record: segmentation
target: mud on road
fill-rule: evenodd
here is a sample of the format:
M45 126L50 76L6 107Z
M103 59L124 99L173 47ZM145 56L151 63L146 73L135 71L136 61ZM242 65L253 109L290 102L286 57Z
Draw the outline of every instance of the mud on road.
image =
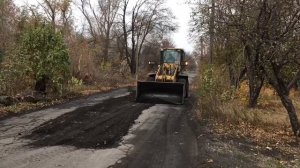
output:
M25 167L35 168L42 167L98 167L102 168L111 166L116 167L124 167L130 163L132 167L146 167L150 165L160 167L159 165L170 165L166 167L181 167L184 165L191 165L191 161L190 156L195 157L197 148L195 138L186 122L185 112L189 109L187 105L158 104L144 103L136 103L134 97L134 93L125 89L121 89L109 93L94 95L88 98L75 101L22 115L0 120L0 167L7 167L12 168ZM141 156L131 163L131 157L137 153Z
M30 135L27 135L23 138L29 138L35 141L29 145L36 146L48 146L65 145L74 146L78 148L89 148L93 149L111 147L118 144L121 138L126 135L130 127L138 117L144 109L150 108L151 104L139 104L134 102L134 93L127 96L109 99L102 102L102 103L91 106L81 107L73 111L60 116L59 117L46 122L40 126L34 129Z

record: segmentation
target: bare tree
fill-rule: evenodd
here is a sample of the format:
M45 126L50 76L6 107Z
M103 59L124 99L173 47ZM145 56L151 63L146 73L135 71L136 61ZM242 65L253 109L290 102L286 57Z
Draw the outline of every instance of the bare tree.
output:
M7 51L15 42L15 40L16 40L14 35L17 31L17 26L16 28L17 22L17 9L12 0L1 0L0 3L0 63L4 57L5 56Z
M98 43L100 44L103 51L102 55L104 63L108 62L109 52L111 41L116 37L112 34L113 32L114 26L116 22L115 21L116 16L120 6L120 0L98 0L98 2L97 7L94 6L90 0L81 0L81 2L79 6L79 8L87 21L87 22L89 26L89 32L90 34L93 38L94 43Z
M260 3L260 13L257 20L259 29L258 36L259 40L263 43L260 55L260 63L269 82L276 91L288 113L293 131L295 135L300 136L300 127L296 111L292 101L289 96L290 90L297 80L299 80L300 74L300 44L299 40L300 26L300 5L294 5L298 2L285 0L272 2L265 0Z
M72 32L72 22L71 18L72 14L71 5L71 0L64 0L60 3L59 8L61 20L61 28L62 26L61 30L63 35L71 34L69 33Z
M294 134L298 136L300 127L296 111L292 101L289 96L289 92L292 87L300 77L300 52L300 45L299 41L300 37L300 7L297 0L261 0L257 1L243 0L225 0L216 2L216 17L215 26L216 34L219 38L215 38L219 43L220 48L224 49L233 55L237 53L233 52L236 49L242 49L247 73L247 77L249 81L249 106L253 108L256 104L262 87L265 81L269 82L279 96L284 107L286 108ZM232 63L237 62L233 60L228 60ZM230 48L230 46L235 46L235 48Z
M48 20L55 29L61 31L63 35L70 34L71 30L71 24L72 26L71 19L72 12L71 7L71 0L44 0L40 3L39 1L39 7L41 7L45 16L46 16L46 20ZM30 7L32 14L37 15L38 15L38 9L33 9L35 8Z
M127 62L130 68L132 74L136 74L138 65L137 65L144 44L149 34L153 31L159 28L164 27L165 30L168 26L170 28L169 30L171 31L175 29L174 23L172 23L172 14L169 10L162 5L166 2L159 0L152 0L154 1L146 0L138 0L133 6L130 11L128 8L129 0L123 0L122 6L123 6L122 10L121 19L123 31L123 36L125 53ZM127 13L129 13L130 18L128 19Z
M43 2L38 4L41 6L50 22L55 29L56 26L56 18L58 14L58 8L59 4L57 0L43 0Z

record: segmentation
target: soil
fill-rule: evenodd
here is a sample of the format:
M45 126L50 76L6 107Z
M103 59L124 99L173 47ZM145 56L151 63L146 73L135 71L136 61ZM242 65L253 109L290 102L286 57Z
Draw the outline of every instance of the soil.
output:
M143 110L149 108L152 104L139 104L134 102L134 92L128 96L106 100L99 104L79 108L71 112L49 121L34 129L34 130L30 135L24 136L35 141L31 145L40 147L41 146L45 146L68 145L80 148L91 148L95 149L112 147L117 144L124 135L126 135L130 127L134 122Z

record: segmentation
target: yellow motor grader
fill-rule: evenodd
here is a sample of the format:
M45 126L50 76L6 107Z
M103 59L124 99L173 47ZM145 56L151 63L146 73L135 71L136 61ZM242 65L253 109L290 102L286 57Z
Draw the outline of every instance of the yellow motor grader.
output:
M149 73L146 81L137 81L137 85L136 100L139 101L143 101L144 99L148 99L152 97L160 97L162 94L164 98L172 97L176 97L174 102L174 99L172 99L172 103L179 104L184 104L184 98L188 96L189 88L189 84L188 75L183 73L184 67L187 66L187 62L184 61L185 57L185 53L183 49L173 48L165 48L161 50L160 62L157 67L156 72ZM156 63L152 62L148 63L152 65Z

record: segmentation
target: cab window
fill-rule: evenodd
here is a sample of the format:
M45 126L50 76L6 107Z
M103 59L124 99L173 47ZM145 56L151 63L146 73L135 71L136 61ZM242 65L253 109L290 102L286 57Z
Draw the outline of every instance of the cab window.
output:
M179 51L173 50L166 50L165 52L164 50L163 58L163 62L166 63L174 63L178 64L180 63L180 59L181 53Z

